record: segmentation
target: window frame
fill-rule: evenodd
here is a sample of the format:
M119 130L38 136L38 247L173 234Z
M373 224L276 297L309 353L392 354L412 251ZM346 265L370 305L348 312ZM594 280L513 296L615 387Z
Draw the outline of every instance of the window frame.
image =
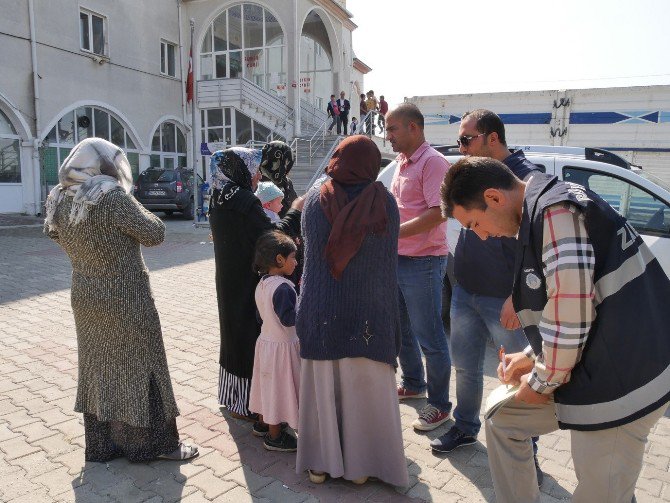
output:
M648 189L633 181L609 172L597 170L590 167L572 165L566 163L561 168L561 179L567 181L565 177L566 170L570 169L590 173L589 177L595 175L612 178L616 181L628 184L628 186L636 188L655 200L665 204L666 207L670 208L670 202L666 200L659 195L652 192ZM640 235L646 235L669 239L670 237L670 232L662 232L654 229L646 228L642 228L637 225L629 221L628 216L630 209L631 202L630 195L630 187L628 190L628 197L621 200L625 205L625 215L619 210L614 210L623 216Z
M177 74L176 65L177 67L177 44L166 39L161 38L160 43L160 71L161 75L172 78L176 78ZM169 47L173 47L172 60L172 73L170 73Z
M108 57L108 21L107 17L99 13L84 7L80 7L79 11L80 49L81 51L103 57ZM102 38L102 52L95 52L94 47L93 16L102 19ZM83 32L82 30L81 19L82 14L87 16L88 38L89 46L88 48L84 47Z

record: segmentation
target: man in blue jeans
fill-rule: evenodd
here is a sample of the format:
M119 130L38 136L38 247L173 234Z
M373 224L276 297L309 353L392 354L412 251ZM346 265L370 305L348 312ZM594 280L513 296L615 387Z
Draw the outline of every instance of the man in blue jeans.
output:
M521 352L528 343L512 306L511 298L516 240L512 238L492 238L483 241L472 231L463 228L454 255L454 272L456 283L452 289L451 310L451 347L456 374L456 391L457 405L454 411L455 424L447 433L431 442L431 448L438 452L449 452L458 447L475 443L481 424L479 419L483 390L483 367L487 341L491 337L496 348L503 346L507 353ZM495 158L505 164L522 180L537 169L519 150L511 154L506 145L504 124L496 114L488 110L480 109L467 113L462 117L458 142L462 154L469 156L478 156ZM541 485L542 473L535 457L538 481Z
M398 274L402 337L399 359L402 372L402 382L398 392L399 399L422 398L428 390L427 404L413 423L415 429L423 431L433 430L448 420L450 415L449 386L451 364L448 345L441 318L442 281L446 270L447 245L445 219L441 217L439 188L450 165L445 158L425 141L423 115L415 105L404 102L386 115L386 135L394 151L399 153L397 159L398 165L391 184L391 191L397 202L400 214ZM422 358L422 352L426 359L425 379Z

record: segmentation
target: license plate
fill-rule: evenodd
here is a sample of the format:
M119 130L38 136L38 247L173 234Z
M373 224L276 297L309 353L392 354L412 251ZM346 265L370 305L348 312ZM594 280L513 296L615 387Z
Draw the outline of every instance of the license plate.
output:
M161 196L165 195L165 191L163 190L149 190L148 193L149 196Z

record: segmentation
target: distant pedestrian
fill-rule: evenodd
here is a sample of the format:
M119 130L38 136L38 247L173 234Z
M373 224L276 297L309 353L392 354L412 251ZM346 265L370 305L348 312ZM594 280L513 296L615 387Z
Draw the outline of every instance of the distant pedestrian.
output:
M340 114L340 110L334 95L333 93L327 106L327 113L329 118L332 118L332 122L328 128L328 133L332 133L333 128L338 122L338 118Z
M378 113L379 108L379 104L377 99L374 94L373 90L367 91L366 104L367 116L365 121L367 134L375 134L375 129L374 118Z
M299 198L293 202L292 207L280 221L273 224L265 213L258 198L253 193L261 176L259 166L267 162L268 150L232 147L213 153L210 162L210 174L212 182L212 193L209 216L214 246L214 256L216 268L216 285L221 341L219 361L219 403L228 409L232 417L253 421L258 419L257 415L249 411L248 406L256 340L261 331L256 315L254 294L259 278L252 270L255 243L259 236L269 230L278 229L292 236L298 236L300 231L300 218L303 199Z
M358 125L358 121L356 117L353 117L352 120L350 127L351 136L352 135L357 134Z
M384 95L380 95L379 104L379 108L378 125L380 128L380 134L382 134L385 126L385 116L388 112L388 104L385 100Z
M377 179L382 156L373 141L360 135L345 138L333 154L326 171L331 178L319 188L308 192L303 221L306 259L303 288L299 301L296 327L301 347L301 371L298 450L295 469L299 473L309 469L312 482L323 482L328 474L362 484L371 476L396 486L406 486L408 482L395 380L395 367L400 338L398 303L387 295L397 289L397 255L398 211L394 199Z
M85 461L103 462L125 456L130 462L144 462L156 459L185 460L198 455L197 447L180 443L175 417L179 415L170 379L159 319L140 246L157 246L164 240L165 227L160 219L142 207L131 194L132 178L130 165L123 151L114 144L99 138L88 138L77 144L65 160L58 173L59 183L47 197L45 230L67 253L73 268L71 294L77 337L79 375L75 411L84 413Z
M249 409L260 414L259 422L254 425L253 431L256 436L264 436L264 448L274 451L292 452L297 449L297 440L285 430L284 422L294 429L298 429L298 408L300 373L299 343L295 328L297 295L293 283L286 278L292 275L297 265L295 244L291 238L278 231L271 231L261 236L256 243L254 269L258 274L264 274L256 288L255 299L258 312L262 321L261 332L256 343Z
M360 100L359 111L361 127L361 133L362 133L365 122L366 116L367 116L367 112L366 95L364 94L360 94Z
M340 113L338 116L337 125L337 131L338 135L342 133L346 136L347 134L349 112L350 110L350 104L349 100L345 99L345 92L341 90L340 97L337 101Z

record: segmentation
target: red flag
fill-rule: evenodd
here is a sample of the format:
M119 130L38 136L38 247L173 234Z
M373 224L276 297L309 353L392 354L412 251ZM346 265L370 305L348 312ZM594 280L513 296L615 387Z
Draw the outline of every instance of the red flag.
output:
M189 60L188 71L186 85L186 95L187 103L191 103L193 100L193 83L194 85L193 79L193 75L192 52L192 45L189 54Z

